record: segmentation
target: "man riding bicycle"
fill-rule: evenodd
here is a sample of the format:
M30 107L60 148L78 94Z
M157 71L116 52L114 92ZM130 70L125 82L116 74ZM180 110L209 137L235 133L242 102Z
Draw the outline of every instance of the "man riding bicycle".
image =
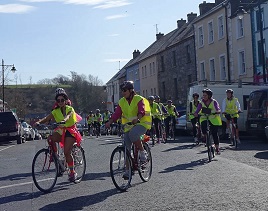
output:
M196 117L192 114L196 111L197 107L201 101L199 99L199 94L197 93L195 93L192 95L193 99L190 103L190 107L189 118L192 124L192 129L194 140L197 144L198 140L197 133L197 129L196 125L199 121L199 117Z
M161 114L162 116L161 110L158 104L154 102L154 96L149 96L148 99L150 106L151 109L152 121L155 127L154 127L156 135L158 145L159 143L160 145L160 140L159 136L160 138L159 124L161 124ZM154 139L153 141L153 146L154 144Z
M100 112L100 109L96 109L96 111L94 119L94 125L96 132L96 137L99 138L97 137L101 135L100 132L100 128L102 124L103 120L102 116Z
M167 111L167 115L168 115L165 119L165 126L166 132L166 136L167 138L170 134L169 133L169 125L170 121L172 121L174 129L173 127L174 130L175 128L176 122L176 118L174 117L179 116L179 114L176 109L176 107L172 104L172 100L168 100L167 103L166 109Z
M49 115L42 119L36 122L35 125L37 125L48 122L53 119L58 123L63 122L63 127L59 126L54 130L51 138L52 142L53 150L57 152L56 142L60 142L64 147L64 155L70 171L69 176L69 181L75 181L77 176L76 172L74 170L74 161L71 153L74 143L80 144L82 137L79 132L76 126L77 118L74 108L66 104L69 100L67 94L62 88L61 90L57 90L55 98L56 102L56 106Z
M87 117L88 131L88 135L91 136L92 135L91 132L94 126L93 123L94 125L94 121L95 117L93 113L93 111L90 111L88 116Z
M203 93L203 97L202 101L198 105L196 110L193 115L197 118L200 111L200 121L202 133L204 135L206 135L207 131L207 125L206 116L203 115L206 113L205 110L210 110L211 115L209 115L209 119L210 129L214 142L216 149L216 154L220 154L219 144L218 127L223 124L222 123L220 115L219 115L221 111L219 105L219 104L216 100L212 98L213 92L209 89L207 88L202 91Z
M124 140L127 148L130 152L132 143L135 145L140 152L140 159L142 162L146 162L147 156L145 152L140 138L145 132L151 128L152 118L151 119L150 107L149 102L143 97L137 94L134 90L134 86L133 81L125 81L120 86L123 96L119 101L118 105L115 111L108 122L105 124L106 128L109 128L112 123L117 121L121 116L122 120L122 125L125 125L124 132ZM125 172L124 179L128 179L129 172ZM134 125L126 125L126 124L130 122Z
M227 129L230 137L230 124L231 118L234 118L233 119L236 126L236 131L237 143L240 144L239 133L238 127L237 120L239 117L238 113L242 112L241 111L240 103L236 97L234 97L232 89L227 89L226 91L227 97L223 100L222 107L222 114L226 117ZM233 116L231 117L231 114Z

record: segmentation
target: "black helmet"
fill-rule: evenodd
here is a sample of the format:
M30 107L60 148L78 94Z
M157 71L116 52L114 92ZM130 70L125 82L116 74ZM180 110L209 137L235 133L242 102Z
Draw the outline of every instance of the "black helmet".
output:
M150 96L149 95L148 100L154 100L156 98L154 96Z
M63 96L65 100L68 100L68 96L63 88L57 88L55 91L56 96L55 97L55 101L58 97L59 96Z
M233 90L232 89L228 89L227 88L226 93L230 93L233 94Z
M134 89L134 85L133 81L125 81L120 85L120 89L123 90L127 90Z
M195 96L199 97L199 94L197 93L193 93L192 97L194 98Z
M160 99L160 96L156 95L155 98L156 99Z
M206 94L210 97L212 97L213 93L212 90L211 90L208 88L202 90L203 93L208 93Z
M93 111L90 111L89 114L93 114Z
M167 103L172 103L172 100L168 100Z
M100 109L96 109L96 113L100 113Z

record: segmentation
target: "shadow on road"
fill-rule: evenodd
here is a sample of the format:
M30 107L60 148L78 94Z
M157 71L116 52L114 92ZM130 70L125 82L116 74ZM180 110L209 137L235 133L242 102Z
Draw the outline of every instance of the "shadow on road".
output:
M191 149L195 147L195 144L187 144L183 145L171 148L167 149L161 152L167 152L181 150L187 149Z
M194 168L195 167L204 165L208 163L208 159L199 159L199 160L188 162L190 163L180 164L175 166L169 167L158 173L167 173L179 170L193 170Z
M105 178L109 178L110 176L110 172L102 172L100 173L89 173L85 174L84 178L82 179L85 180L105 180Z
M263 159L267 160L268 158L268 151L262 151L264 152L260 152L256 153L254 157L259 159Z
M11 181L15 181L27 178L28 177L32 177L32 173L20 173L16 174L10 175L4 177L0 177L0 181L8 180Z

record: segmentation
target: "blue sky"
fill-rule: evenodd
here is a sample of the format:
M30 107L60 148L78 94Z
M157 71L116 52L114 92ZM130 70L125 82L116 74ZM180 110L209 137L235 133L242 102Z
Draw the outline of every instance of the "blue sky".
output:
M132 58L132 52L136 49L142 51L155 41L156 31L166 34L176 28L176 21L182 18L187 20L187 14L191 12L199 14L199 4L204 1L201 0L85 0L0 0L0 24L1 28L0 45L0 59L4 59L5 64L14 64L17 70L16 74L10 73L9 68L5 71L9 80L8 84L15 84L16 78L18 84L23 84L36 83L40 80L47 78L51 79L60 74L69 77L71 71L88 76L89 74L97 77L105 83L121 68Z

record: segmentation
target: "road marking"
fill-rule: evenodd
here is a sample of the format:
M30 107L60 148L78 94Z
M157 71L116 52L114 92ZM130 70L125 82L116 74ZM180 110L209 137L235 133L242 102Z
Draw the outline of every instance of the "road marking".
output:
M9 146L0 150L1 151L2 151L15 146L16 145L12 145L10 146Z
M34 182L24 182L26 183L13 184L11 185L1 186L0 189L3 189L13 187L25 185L31 184Z

